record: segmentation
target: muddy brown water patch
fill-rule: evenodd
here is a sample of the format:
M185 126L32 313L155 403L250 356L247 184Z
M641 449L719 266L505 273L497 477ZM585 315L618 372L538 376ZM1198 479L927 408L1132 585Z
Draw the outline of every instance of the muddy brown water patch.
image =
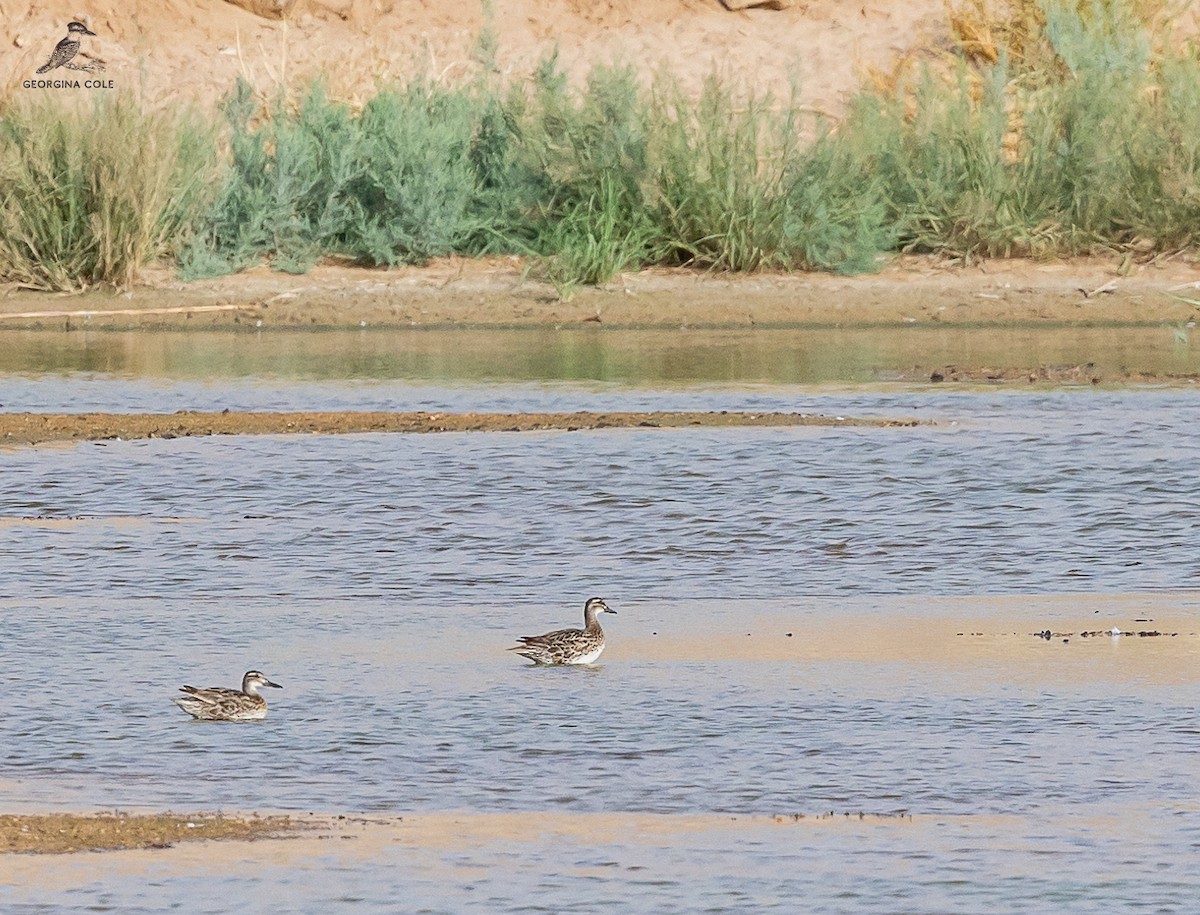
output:
M297 830L299 826L289 816L230 816L219 814L178 815L169 813L151 814L101 813L96 814L51 813L47 814L0 814L0 853L58 854L83 851L165 848L179 842L222 839L251 840L275 837Z
M319 412L203 412L183 411L170 414L140 413L123 414L105 413L0 413L0 441L17 444L83 440L164 438L215 435L287 434L346 434L376 432L430 433L441 432L489 432L574 431L613 428L641 428L831 426L910 427L923 423L917 419L830 416L804 413L715 411L705 412L681 412L667 411L633 412L507 413L372 412L341 411Z

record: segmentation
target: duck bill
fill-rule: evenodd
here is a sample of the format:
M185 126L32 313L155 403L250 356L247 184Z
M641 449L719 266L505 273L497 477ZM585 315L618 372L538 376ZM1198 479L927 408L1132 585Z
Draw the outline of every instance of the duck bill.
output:
M282 689L282 685L271 681L267 681L264 686Z

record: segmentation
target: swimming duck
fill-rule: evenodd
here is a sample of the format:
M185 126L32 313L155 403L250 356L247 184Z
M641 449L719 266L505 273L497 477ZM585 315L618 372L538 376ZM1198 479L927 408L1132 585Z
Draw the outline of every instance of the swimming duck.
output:
M599 657L605 646L605 636L596 616L602 612L616 614L615 610L608 607L603 598L593 597L586 602L584 610L585 627L581 629L561 629L537 636L521 637L517 639L521 644L510 649L539 665L564 665L589 664Z
M188 695L172 700L183 710L195 718L203 720L239 721L263 720L267 713L267 702L258 692L261 687L282 688L280 684L272 682L261 672L252 669L243 676L241 691L221 687L201 688L185 685L180 690Z

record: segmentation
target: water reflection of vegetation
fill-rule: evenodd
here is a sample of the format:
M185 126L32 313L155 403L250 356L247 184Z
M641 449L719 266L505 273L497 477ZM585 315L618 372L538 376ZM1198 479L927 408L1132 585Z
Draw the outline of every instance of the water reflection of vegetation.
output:
M1095 363L1097 373L1112 379L1130 373L1162 375L1200 373L1200 359L1190 347L1177 345L1171 328L1045 329L999 333L994 329L913 328L898 329L696 330L546 330L542 329L321 331L248 334L243 332L0 332L0 374L97 374L109 376L190 379L238 378L520 382L588 381L624 383L734 383L811 384L928 378L930 371L949 365L1004 370Z

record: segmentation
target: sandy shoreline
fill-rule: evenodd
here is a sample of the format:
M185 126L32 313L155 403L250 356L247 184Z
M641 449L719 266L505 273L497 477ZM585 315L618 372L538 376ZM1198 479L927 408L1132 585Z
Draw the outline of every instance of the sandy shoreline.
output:
M548 810L511 812L441 811L398 816L317 813L260 815L253 813L242 814L32 813L0 814L0 850L11 878L46 867L46 855L58 857L90 851L108 851L104 859L130 864L145 863L167 856L186 867L196 865L195 854L211 866L244 859L248 853L264 861L291 861L329 853L332 840L356 857L377 854L381 849L398 844L416 849L454 849L500 842L534 842L553 835L568 841L614 841L637 835L639 842L660 842L679 834L740 832L793 827L832 829L911 825L921 818L905 813L844 809L770 814L723 814L585 813ZM962 817L987 821L992 817Z
M252 863L256 866L296 865L307 860L326 861L332 856L361 861L401 852L442 854L498 846L564 843L569 846L618 843L652 847L691 836L709 835L715 842L741 836L769 841L781 831L801 830L810 835L856 833L898 829L926 831L931 829L1017 831L1027 824L1023 816L998 814L931 815L903 810L870 810L844 807L833 809L756 814L734 813L594 813L553 810L531 810L510 812L434 811L397 816L317 813L269 815L235 814L218 818L236 828L238 823L248 834L219 837L184 827L189 820L197 825L210 815L80 813L70 814L0 814L0 818L16 826L47 823L66 824L84 834L119 819L132 824L172 820L182 828L166 842L65 848L51 835L42 848L35 837L21 849L0 848L5 866L0 885L20 886L43 879L64 866L78 877L80 868L132 874L153 866L166 866L180 873L219 872L224 868ZM78 854L104 850L104 856Z
M601 288L584 288L568 302L561 301L550 286L527 278L524 263L515 258L441 259L426 266L381 270L323 265L301 276L273 272L263 267L219 279L184 283L163 272L145 277L148 284L123 292L96 290L70 296L10 289L0 301L0 327L61 329L144 327L481 327L496 326L717 327L1026 326L1148 326L1186 322L1200 310L1184 299L1200 299L1200 269L1181 258L1131 268L1125 276L1118 260L1098 257L1048 262L1021 260L988 261L969 267L950 266L929 257L903 257L874 274L851 277L814 273L714 274L682 269L653 269L623 276Z
M205 412L183 411L169 414L139 413L0 413L0 443L19 445L80 440L167 438L194 436L262 434L346 434L376 432L402 432L406 433L571 431L607 428L725 428L755 426L859 426L882 427L914 426L924 421L914 419L845 417L803 413L685 412L462 413L333 411L329 412Z

